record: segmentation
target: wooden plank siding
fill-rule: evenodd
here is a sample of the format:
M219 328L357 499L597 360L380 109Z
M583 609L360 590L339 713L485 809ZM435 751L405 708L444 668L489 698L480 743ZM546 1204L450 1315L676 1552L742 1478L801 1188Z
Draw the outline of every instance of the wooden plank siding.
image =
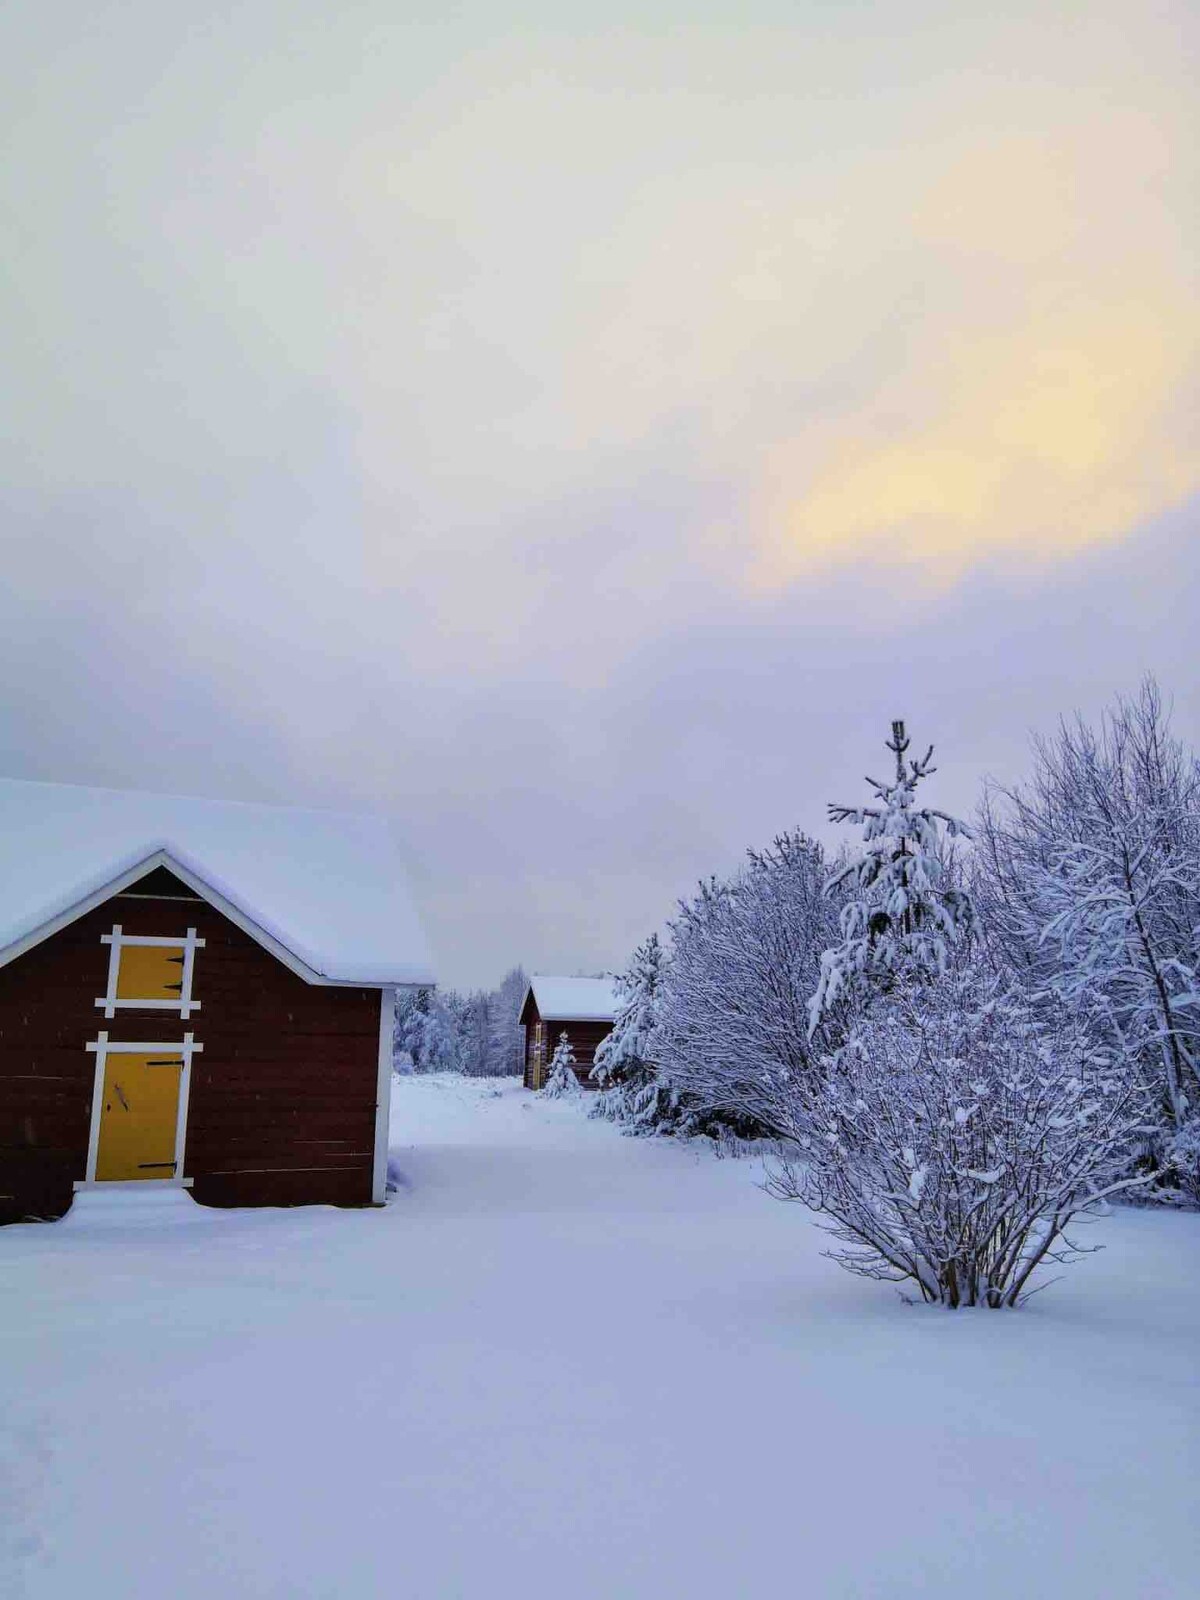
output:
M0 969L0 1221L63 1215L71 1203L73 1182L85 1177L96 1057L84 1048L104 1028L114 1040L176 1041L189 1029L204 1049L193 1058L183 1169L197 1201L215 1206L317 1203L356 1205L371 1201L378 1069L380 990L307 984L204 900L159 868L149 893L146 880L91 911ZM202 1003L187 1021L167 1011L123 1009L108 1021L94 1001L104 994L110 948L99 941L116 923L128 934L175 936L194 926L205 943L196 956L193 997Z
M590 1089L595 1087L589 1077L596 1050L600 1043L613 1029L610 1021L572 1020L543 1021L545 1051L542 1081L547 1076L554 1051L563 1032L568 1034L576 1060L576 1075L582 1085ZM537 1024L541 1020L536 1011L536 1006L532 1004L527 1008L533 1017L526 1027L524 1084L528 1088L538 1087L535 1080L537 1070L536 1051Z

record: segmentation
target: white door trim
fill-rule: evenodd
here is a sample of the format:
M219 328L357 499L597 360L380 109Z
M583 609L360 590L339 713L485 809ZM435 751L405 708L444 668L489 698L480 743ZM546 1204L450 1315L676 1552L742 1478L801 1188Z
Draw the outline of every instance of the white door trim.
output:
M84 1182L86 1186L109 1187L108 1183L96 1180L96 1171L107 1056L120 1053L144 1055L162 1051L183 1056L177 1114L174 1156L175 1174L172 1180L137 1180L140 1184L158 1182L181 1186L190 1091L191 1063L194 1054L203 1050L203 1044L196 1043L190 1030L184 1034L183 1040L160 1040L136 1042L110 1040L106 1031L101 1030L96 1040L86 1044L86 1050L96 1056L86 1172Z

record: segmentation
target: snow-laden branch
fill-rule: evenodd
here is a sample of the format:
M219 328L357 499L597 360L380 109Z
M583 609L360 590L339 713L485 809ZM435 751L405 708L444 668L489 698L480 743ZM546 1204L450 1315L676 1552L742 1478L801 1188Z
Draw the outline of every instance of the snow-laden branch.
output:
M1170 732L1167 715L1153 681L1147 681L1133 700L1120 700L1095 728L1078 719L1061 725L1054 739L1036 743L1033 775L1020 789L990 792L981 813L973 886L996 954L1040 991L1057 994L1086 1019L1095 1037L1125 1052L1159 1105L1158 1127L1148 1134L1147 1155L1200 1195L1200 1165L1186 1152L1200 1145L1187 1132L1200 1115L1200 906L1200 767Z
M875 1008L844 1047L824 1061L822 1074L791 1088L790 1154L773 1166L768 1188L781 1199L799 1199L823 1216L842 1248L830 1252L844 1267L870 1277L913 1284L926 1301L997 1308L1019 1304L1040 1265L1070 1260L1081 1252L1065 1239L1069 1224L1111 1195L1149 1180L1130 1173L1130 1161L1150 1110L1145 1090L1114 1053L1098 1049L1064 1007L1048 1022L1019 993L1000 991L973 971L957 970L937 985L895 989Z
M941 835L970 837L966 825L942 811L916 805L916 788L932 771L932 745L923 761L904 761L909 742L903 722L895 721L887 747L895 755L895 777L889 784L868 778L883 804L878 807L829 806L830 820L851 822L863 828L861 852L832 877L831 888L845 887L850 896L841 913L841 940L822 955L818 981L808 1005L808 1031L811 1039L828 1009L844 994L882 983L884 987L904 976L928 979L945 972L951 948L975 926L972 898L960 887L948 881Z

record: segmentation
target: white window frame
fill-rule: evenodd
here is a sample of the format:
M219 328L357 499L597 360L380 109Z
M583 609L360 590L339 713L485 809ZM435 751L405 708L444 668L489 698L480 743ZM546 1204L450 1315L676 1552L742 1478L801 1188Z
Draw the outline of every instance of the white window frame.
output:
M122 924L115 924L110 933L101 936L100 943L110 945L110 952L106 995L95 1000L95 1006L102 1008L106 1019L114 1019L118 1010L149 1009L172 1011L185 1021L201 1007L201 1003L191 998L196 950L205 947L205 940L197 936L197 929L188 927L185 938L133 935L124 934ZM119 999L117 995L121 949L128 946L136 946L181 949L184 955L179 999Z
M74 1190L94 1187L105 1189L111 1187L110 1180L96 1180L96 1171L107 1058L116 1053L147 1055L160 1052L183 1056L177 1114L174 1159L175 1172L173 1178L136 1180L129 1186L139 1188L155 1184L161 1187L191 1187L192 1179L182 1177L189 1100L192 1057L203 1050L203 1044L195 1042L192 1032L185 1032L183 1040L161 1040L145 1042L110 1041L107 1031L101 1031L95 1041L87 1043L86 1050L96 1056L86 1173L85 1179L74 1183Z

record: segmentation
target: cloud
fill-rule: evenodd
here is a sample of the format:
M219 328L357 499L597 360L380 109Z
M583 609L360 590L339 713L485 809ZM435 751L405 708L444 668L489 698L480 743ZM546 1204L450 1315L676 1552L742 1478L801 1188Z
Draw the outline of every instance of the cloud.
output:
M1022 0L1000 10L934 0L871 8L765 1L715 25L694 5L623 25L609 6L541 7L542 25L520 29L471 3L418 22L382 0L256 0L197 26L181 0L99 0L92 27L62 30L61 7L11 8L3 49L8 164L0 179L11 315L0 330L4 577L0 590L0 755L10 772L392 810L418 861L451 977L493 978L515 955L549 965L612 965L693 880L853 787L886 719L901 709L945 748L948 785L1017 749L1029 714L1099 696L1150 667L1183 684L1197 576L1187 522L1154 545L1144 521L1194 488L1188 430L1196 411L1197 134L1186 6Z
M1200 313L1186 256L1159 184L1169 154L1157 128L1123 122L1067 140L1003 140L960 159L915 207L912 246L928 252L927 271L938 301L919 318L920 334L901 366L879 372L877 390L844 410L814 420L771 452L759 510L769 532L754 580L767 588L830 564L862 562L910 566L937 582L948 582L982 559L1039 565L1126 534L1200 489L1200 468L1191 427L1200 393Z

